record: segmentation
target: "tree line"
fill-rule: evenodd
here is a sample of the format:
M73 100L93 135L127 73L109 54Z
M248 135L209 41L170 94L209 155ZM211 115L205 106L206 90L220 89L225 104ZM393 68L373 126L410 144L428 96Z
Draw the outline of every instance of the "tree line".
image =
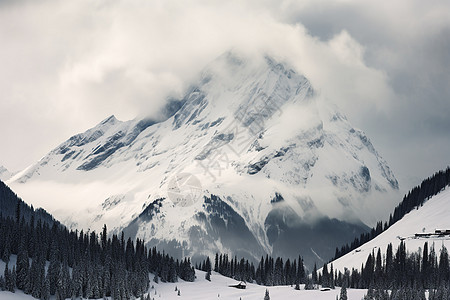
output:
M359 238L355 238L354 241L349 244L343 245L340 249L336 248L335 254L333 260L339 258L357 248L376 237L405 216L408 213L414 209L421 206L431 197L436 195L443 190L446 186L450 185L450 166L444 171L439 171L423 181L420 185L415 187L405 195L402 201L394 210L393 214L390 215L388 222L378 222L376 226L367 233L362 233Z
M18 198L21 202L21 213L24 217L26 221L30 221L30 220L33 215L34 221L41 220L42 222L46 222L51 225L55 222L57 222L51 215L42 208L34 209L32 205L30 206L21 200L4 182L0 180L0 214L4 216L4 217L9 216L14 217L16 214L17 204Z
M407 251L405 243L402 240L399 246L395 252L391 243L389 244L383 256L379 247L376 253L374 249L368 256L366 262L362 264L361 269L346 270L344 274L340 271L328 272L326 264L321 275L313 274L312 279L317 278L317 284L321 284L325 287L330 287L346 285L351 288L368 289L368 292L364 299L385 300L421 299L425 300L425 291L429 290L429 300L445 300L450 299L450 262L448 250L443 245L440 251L436 251L433 243L431 246L426 242L424 243L423 250L411 253Z
M213 270L221 275L235 279L239 281L250 282L255 282L260 285L268 286L283 285L295 285L299 289L298 285L306 282L306 275L305 268L303 264L303 259L299 256L298 261L288 259L284 262L282 257L274 258L266 254L266 257L262 256L258 266L255 268L254 264L243 258L239 260L235 257L230 260L227 254L220 254L216 253L214 263L214 267L213 269L209 257L197 266L201 270L206 271L206 279L210 280L211 271Z
M6 267L0 278L0 289L13 292L18 289L39 299L49 299L51 295L59 299L64 299L73 297L93 298L112 297L116 299L129 299L142 296L149 288L149 273L155 274L155 281L174 282L180 278L186 281L195 281L195 272L188 257L180 261L154 248L148 249L143 240L138 239L134 242L129 237L126 241L123 233L119 236L115 234L108 238L106 224L101 233L69 230L65 227L49 218L43 219L35 215L23 201L16 197L15 216L0 214L0 255L2 260L6 262ZM16 264L11 268L11 254L17 255ZM24 207L30 216L28 221L22 212Z

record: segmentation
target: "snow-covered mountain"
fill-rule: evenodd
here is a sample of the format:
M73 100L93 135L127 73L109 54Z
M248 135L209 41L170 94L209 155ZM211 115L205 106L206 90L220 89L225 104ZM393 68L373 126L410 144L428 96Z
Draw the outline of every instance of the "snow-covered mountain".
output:
M9 170L2 165L0 165L0 180L5 181L11 178L11 177L15 174L9 171Z
M172 255L211 255L218 251L258 258L265 253L295 257L302 253L308 266L318 259L328 260L334 253L335 247L354 238L392 210L396 203L398 183L388 166L362 131L354 128L334 106L317 96L308 80L286 65L269 58L247 58L228 52L206 67L197 83L190 88L182 98L169 101L163 121L137 120L121 122L112 115L93 128L72 137L51 151L39 161L15 176L8 182L19 195L35 206L42 206L68 226L98 230L106 223L109 229L124 230L128 235L142 237L151 244L166 248Z
M373 252L376 254L379 248L383 256L389 243L393 244L394 253L403 240L407 250L410 253L422 251L425 242L428 242L429 247L433 246L438 254L443 245L448 249L450 246L450 236L435 234L437 230L450 230L450 189L448 186L445 190L427 200L423 205L411 211L381 234L375 238L333 262L334 268L338 270L350 269L352 268L359 269L366 261L369 254Z

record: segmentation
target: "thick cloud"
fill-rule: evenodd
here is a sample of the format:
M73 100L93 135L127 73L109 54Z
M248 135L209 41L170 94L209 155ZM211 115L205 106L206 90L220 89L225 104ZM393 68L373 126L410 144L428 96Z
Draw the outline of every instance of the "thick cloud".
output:
M450 163L447 153L450 148L450 139L446 136L450 126L449 82L450 76L449 5L443 1L402 1L377 3L368 1L195 1L58 1L0 1L0 132L4 141L0 150L0 162L13 169L23 168L74 133L84 131L112 113L124 120L144 115L156 117L167 96L180 94L208 62L229 49L259 54L266 53L290 63L312 81L313 85L323 96L337 103L355 125L366 131L380 151L400 176L412 176L413 182Z
M386 111L366 111L358 109L352 114L353 119L358 119L357 124L368 133L399 176L406 185L416 183L436 170L443 168L450 164L450 157L446 154L450 149L450 85L450 3L446 1L435 1L431 2L403 0L399 1L344 1L330 5L329 1L310 2L301 7L290 1L283 12L279 12L287 23L302 22L311 34L323 40L327 40L345 29L357 42L364 46L364 61L367 66L381 71L386 75L387 81L395 95L390 101Z

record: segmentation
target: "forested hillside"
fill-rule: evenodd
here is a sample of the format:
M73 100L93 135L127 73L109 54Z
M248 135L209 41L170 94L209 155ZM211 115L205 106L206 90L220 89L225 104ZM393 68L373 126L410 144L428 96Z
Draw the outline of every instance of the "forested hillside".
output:
M33 206L30 206L19 198L4 182L0 180L0 214L4 217L13 217L17 218L18 205L20 205L20 211L25 220L29 222L32 216L34 217L34 221L40 220L47 223L51 225L55 222L54 218L46 211L42 208L34 209Z
M339 249L337 247L333 260L339 258L376 237L405 216L407 213L416 208L423 205L426 200L442 191L446 186L450 185L450 169L449 167L444 171L439 171L423 181L420 185L415 187L405 195L402 201L394 210L393 214L390 215L389 222L385 222L384 226L382 221L378 222L376 226L370 232L361 234L361 236L356 238L351 244L346 244Z
M165 282L174 282L181 278L186 281L195 281L195 272L188 258L181 261L175 260L167 254L158 252L156 248L146 249L144 241L137 239L135 243L131 239L125 240L123 233L120 237L116 235L108 238L106 225L100 235L95 232L70 231L41 210L35 211L29 207L2 183L1 201L6 213L0 216L0 252L2 260L7 263L3 276L0 276L0 289L12 291L19 289L36 298L48 299L54 294L58 300L72 297L95 298L111 296L115 299L129 299L133 296L137 298L147 291L149 286L149 272L156 274L156 279ZM17 263L9 271L8 266L11 255L17 255ZM14 214L11 213L11 207L15 208Z

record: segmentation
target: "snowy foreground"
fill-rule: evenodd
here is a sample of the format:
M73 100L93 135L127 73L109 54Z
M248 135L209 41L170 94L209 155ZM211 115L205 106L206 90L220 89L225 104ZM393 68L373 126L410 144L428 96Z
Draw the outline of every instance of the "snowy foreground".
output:
M213 272L211 278L211 282L204 280L205 273L197 270L196 273L197 278L194 283L181 281L176 283L158 283L151 282L150 295L152 299L173 299L182 300L180 299L198 300L225 299L260 300L264 299L266 287L253 284L248 284L246 290L240 290L235 288L229 287L229 285L238 283L232 279L223 276L217 273ZM303 290L298 291L289 286L279 286L277 287L268 287L270 295L270 299L275 300L295 299L334 300L341 290L337 287L335 290L325 291L314 290L310 291ZM18 291L15 293L5 292L0 292L0 300L31 300L35 298ZM365 290L348 289L348 300L361 300L367 291ZM175 288L180 289L180 297L175 289Z

